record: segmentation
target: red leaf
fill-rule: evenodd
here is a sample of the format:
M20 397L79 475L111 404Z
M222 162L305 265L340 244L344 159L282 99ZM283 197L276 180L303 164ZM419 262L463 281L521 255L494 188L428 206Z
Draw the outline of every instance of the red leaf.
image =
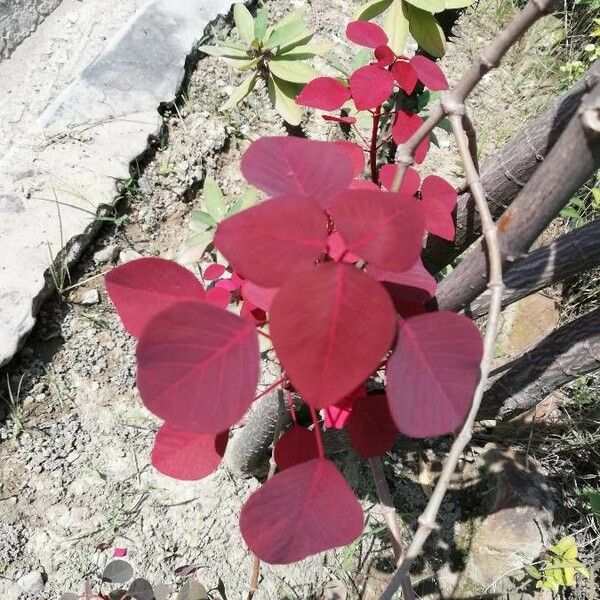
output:
M210 281L218 279L225 273L225 267L217 263L213 263L208 266L205 270L203 274L204 279Z
M328 236L328 255L335 261L340 261L353 264L359 261L360 257L349 252L339 232L336 231Z
M376 65L367 65L358 69L351 74L349 81L352 97L358 110L362 110L375 108L387 100L393 91L393 78L389 71Z
M126 263L111 270L105 276L106 287L110 298L116 308L125 328L132 335L138 338L147 323L157 314L175 302L183 300L204 301L205 293L200 283L191 272L173 261L152 257L154 258L143 258Z
M206 293L206 301L211 304L218 307L223 308L227 308L231 300L231 291L228 290L218 285L219 281L216 286L210 289Z
M346 35L349 40L357 44L365 47L374 48L381 46L385 46L388 42L388 37L382 28L375 24L367 21L358 20L348 23L346 30Z
M411 167L407 167L404 174L398 193L414 196L419 189L420 181L420 177L417 171ZM394 177L398 166L394 164L385 164L380 169L379 175L382 184L387 190L391 190Z
M329 211L349 251L370 263L395 272L400 272L409 268L415 263L421 253L424 230L424 218L418 201L412 197L380 191L375 192L351 190L338 196Z
M369 180L355 178L352 181L348 189L355 190L370 190L379 191L380 189L373 181Z
M414 69L412 65L404 61L397 61L392 67L391 74L402 90L408 95L412 94L415 88L418 79L416 70Z
M265 287L276 287L282 284L294 270L312 265L325 252L327 243L327 221L323 210L314 202L307 198L289 196L268 200L234 215L219 223L214 238L214 244L237 270L245 277Z
M419 78L423 83L427 87L432 91L439 91L448 89L448 82L441 68L433 61L422 55L414 55L410 61L410 66L414 68Z
M314 432L299 426L295 426L285 432L275 445L273 455L276 464L281 471L302 463L319 458L319 454L316 435Z
M228 439L229 432L225 431L216 435L212 434L199 434L182 429L165 422L159 429L155 439L151 455L151 461L153 466L162 473L179 480L199 480L214 472L218 467L224 454Z
M387 387L390 410L400 432L410 437L425 438L449 433L460 426L468 413L479 376L479 366L483 349L481 334L473 322L464 316L449 312L434 312L409 318L400 322L397 345L387 364Z
M200 433L217 433L227 429L241 418L253 401L259 374L259 355L257 334L253 325L234 314L206 303L178 302L156 316L143 331L137 346L138 379L137 384L142 399L149 410L173 425Z
M353 174L355 177L360 175L364 169L365 165L365 155L363 149L357 144L353 142L345 140L338 140L333 142L335 144L346 151L352 162L353 168Z
M373 458L383 455L393 447L398 436L398 431L392 419L385 394L377 394L368 396L356 402L347 426L351 444L357 453L364 458Z
M398 110L392 128L392 134L394 141L398 144L406 142L419 128L424 121L418 114L412 114L402 110ZM419 164L423 162L429 148L430 139L428 135L418 146L414 158L415 162Z
M381 285L354 267L340 263L327 263L299 273L284 284L273 302L270 318L270 331L276 352L295 387L306 402L318 409L338 401L358 386L374 371L389 348L395 332L395 312L387 293Z
M332 429L343 429L351 415L354 404L359 399L365 397L367 393L365 385L362 384L342 400L325 408L321 411L323 415L325 428Z
M256 307L261 309L266 312L270 310L274 298L279 288L269 288L261 286L251 281L247 280L242 285L242 295L245 301L249 301Z
M449 241L453 241L455 236L455 229L454 220L452 214L457 202L457 193L454 187L449 183L440 177L436 176L427 176L423 182L421 189L422 204L425 214L426 229L431 233Z
M306 84L296 99L296 104L328 111L337 110L350 99L350 90L335 78L329 77L319 77Z
M317 459L297 465L277 474L251 495L242 510L240 518L241 533L250 549L259 559L272 564L288 564L329 549L349 544L361 534L364 525L362 509L347 482L330 460Z
M403 287L406 291L403 297L404 300L423 302L430 299L435 295L436 289L436 280L425 268L420 257L409 269L402 272L392 272L383 270L371 265L367 266L367 273L372 277L379 281L385 281Z
M241 317L250 321L255 325L263 325L266 321L266 313L261 309L255 306L247 300L243 302L240 312Z
M113 557L117 558L121 558L126 556L127 554L127 548L116 547L113 552Z
M352 124L356 123L356 117L344 116L341 117L329 115L322 115L322 118L327 121L340 122L338 123Z
M396 59L396 55L390 47L386 45L381 45L375 48L374 54L377 61L377 66L385 67L391 65Z
M215 287L226 291L231 293L235 291L239 288L239 284L232 279L221 279L215 283Z

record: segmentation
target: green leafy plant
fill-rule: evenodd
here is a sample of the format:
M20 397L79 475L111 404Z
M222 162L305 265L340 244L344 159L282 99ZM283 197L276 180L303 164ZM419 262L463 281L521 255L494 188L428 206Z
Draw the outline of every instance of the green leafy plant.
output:
M243 44L229 42L216 46L201 46L199 49L209 55L219 57L240 71L250 73L235 89L227 101L219 109L225 111L234 107L253 91L261 79L266 85L271 103L282 118L292 125L299 125L302 115L302 109L294 101L305 84L316 77L318 73L305 61L327 51L331 46L327 44L309 44L314 34L308 29L303 19L303 11L295 10L275 25L267 26L268 14L265 8L259 9L255 19L243 3L236 3L233 11L236 30Z
M400 55L404 53L407 37L409 32L421 48L433 56L440 57L444 55L446 50L446 42L444 33L434 15L444 10L462 8L470 5L473 0L369 0L358 9L354 15L354 19L370 21L384 12L383 27L389 39L389 45L396 54Z
M554 592L559 592L561 588L576 586L576 574L580 574L589 580L590 574L586 566L577 559L578 551L575 539L570 536L566 536L549 549L538 566L532 565L525 567L526 572L536 581L536 587L550 590Z

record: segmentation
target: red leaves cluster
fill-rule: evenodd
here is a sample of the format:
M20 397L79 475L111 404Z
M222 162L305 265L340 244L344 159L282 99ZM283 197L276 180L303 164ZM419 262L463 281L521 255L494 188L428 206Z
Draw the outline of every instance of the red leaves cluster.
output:
M219 223L214 244L230 263L228 270L215 263L205 268L203 278L209 288L207 292L192 273L174 263L157 258L141 259L114 269L106 277L107 289L128 331L137 337L138 386L144 405L165 421L155 440L151 461L163 473L181 479L200 479L218 468L230 429L248 409L254 398L260 368L256 324L268 318L272 343L291 385L313 409L323 409L326 427L346 427L355 450L365 458L382 455L392 447L399 432L418 438L450 432L464 420L479 373L481 338L473 322L458 314L426 312L424 303L435 295L435 282L419 260L425 230L449 237L456 194L441 178L427 177L422 184L416 171L408 170L399 193L357 188L355 177L363 166L354 146L291 138L262 138L250 146L242 161L244 176L271 197ZM287 563L354 540L362 531L363 517L360 505L338 469L325 459L316 432L296 425L277 442L274 453L280 471L248 499L241 513L240 528L249 548L268 563ZM366 394L364 382L386 365L387 393ZM352 27L353 39L372 44L381 41L373 28ZM231 302L243 301L240 317L224 308ZM395 172L383 167L381 181L389 187Z

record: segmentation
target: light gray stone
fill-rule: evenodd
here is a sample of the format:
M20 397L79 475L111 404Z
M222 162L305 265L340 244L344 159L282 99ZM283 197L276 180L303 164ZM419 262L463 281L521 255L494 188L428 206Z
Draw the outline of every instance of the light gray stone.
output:
M109 262L115 261L118 257L121 250L120 246L116 244L110 244L94 253L93 258L94 262L98 264L103 264Z
M24 592L30 594L34 594L42 592L45 586L44 578L40 571L34 571L24 575L17 580L17 584L20 589Z
M84 305L92 305L100 303L100 298L99 293L97 289L93 289L79 288L69 295L69 300L74 303Z
M5 364L13 355L34 324L37 310L50 289L52 279L47 272L52 259L64 253L57 268L75 260L96 230L99 224L95 217L100 206L113 203L116 181L130 178L129 164L146 149L148 137L159 132L161 119L157 109L160 104L173 99L183 79L186 58L210 21L230 9L230 0L155 0L144 5L107 46L55 100L18 144L14 144L0 163L0 240L0 365Z

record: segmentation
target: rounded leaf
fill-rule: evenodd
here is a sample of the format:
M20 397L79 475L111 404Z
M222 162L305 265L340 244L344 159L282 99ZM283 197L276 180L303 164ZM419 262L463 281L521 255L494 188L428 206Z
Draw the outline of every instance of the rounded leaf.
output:
M436 176L427 176L423 182L421 189L421 202L425 215L426 230L431 233L449 241L454 240L455 234L455 228L453 212L457 202L457 193L454 187L449 183L440 177Z
M217 286L213 287L206 292L206 301L213 305L224 309L227 308L231 301L231 291L220 286L216 285Z
M313 265L327 249L327 217L317 203L305 197L291 196L268 200L225 219L218 225L214 239L215 246L228 260L241 275L265 287L277 287L285 281L293 271Z
M173 425L200 433L218 433L227 429L241 418L254 399L259 373L259 352L257 334L252 324L232 313L206 303L179 302L173 305L155 317L146 328L139 340L136 353L138 368L137 385L144 404L152 412Z
M410 113L403 110L398 110L392 128L392 137L397 144L401 144L407 141L419 128L422 124L423 120L419 115ZM429 148L430 140L429 135L421 141L416 150L414 156L415 162L419 164L423 162Z
M351 444L357 453L364 458L372 458L380 456L392 449L398 436L398 431L393 421L388 405L386 394L374 394L360 399L355 402L347 427Z
M316 459L293 466L277 474L251 495L243 507L240 518L240 528L245 541L252 552L263 561L272 564L288 564L329 549L349 544L361 534L364 523L362 509L347 482L332 462L324 459Z
M228 431L217 434L200 434L179 428L169 423L164 423L160 428L157 433L151 455L151 461L153 466L162 473L179 480L199 480L214 472L218 467L224 454L228 439Z
M388 37L381 27L374 23L362 20L359 20L348 23L346 30L346 35L349 40L361 46L372 48L376 48L379 46L385 46L388 42Z
M351 190L339 195L329 211L349 251L372 264L391 271L400 272L411 267L420 256L424 231L424 219L422 210L416 198L408 196L379 191L369 191Z
M448 82L442 70L437 63L422 55L414 55L410 61L410 66L415 70L418 77L423 83L428 88L432 91L448 90Z
M331 77L319 77L309 82L302 90L295 101L301 105L328 111L337 110L350 99L350 90L336 79Z
M217 263L213 263L205 268L203 275L204 279L210 281L218 279L225 273L225 267L222 265Z
M366 396L367 392L364 384L361 384L357 389L352 392L342 400L321 410L325 428L330 429L343 429L346 425L350 417L354 405L357 400Z
M404 174L398 193L413 196L419 190L420 182L420 177L417 171L411 167L407 167ZM381 183L387 190L391 191L392 186L395 174L398 166L394 164L386 164L381 167L379 172Z
M352 98L358 110L373 109L380 105L388 99L392 93L394 81L392 76L388 70L376 65L367 65L358 69L351 74L349 81Z
M274 298L279 288L269 288L261 286L251 281L247 280L242 283L242 295L245 300L251 302L256 307L266 312L270 310Z
M134 260L114 268L106 274L105 281L108 294L116 308L126 330L135 337L139 337L146 324L156 315L175 302L186 300L204 301L205 292L197 278L187 269L173 261L155 257Z
M388 290L391 288L395 290L395 296L399 296L406 301L417 301L424 302L431 299L435 295L436 289L436 280L425 268L420 258L408 269L399 273L384 270L372 265L368 266L366 272L378 281L386 282Z
M365 154L362 148L354 142L346 140L335 140L334 144L346 151L352 162L353 168L353 175L356 177L360 175L364 169L365 165Z
M415 316L400 322L396 347L387 364L387 388L390 411L400 432L410 437L425 438L446 434L453 431L462 424L470 408L473 394L479 378L479 367L483 349L482 337L475 323L463 315L442 311Z
M130 563L124 560L119 559L113 560L107 563L102 573L102 580L106 582L119 584L129 581L133 576L133 569Z
M296 274L281 287L273 302L270 318L270 332L276 352L292 382L305 401L316 408L321 408L337 402L361 384L377 367L390 346L395 332L395 311L387 293L381 285L354 267L341 263L326 263Z
M283 470L307 461L319 458L319 454L316 433L300 426L294 426L282 435L274 447L273 456L279 470Z
M396 59L396 55L390 47L386 45L381 45L375 48L374 54L377 61L377 66L385 67L391 65Z
M245 153L242 159L242 172L249 183L273 196L286 195L302 196L315 199L325 209L337 194L348 188L353 176L352 162L344 151L332 143L302 139L297 137L263 137L253 143Z
M412 65L404 61L397 61L392 67L391 72L394 79L401 89L408 95L412 94L415 88L418 79L416 70L414 69Z

